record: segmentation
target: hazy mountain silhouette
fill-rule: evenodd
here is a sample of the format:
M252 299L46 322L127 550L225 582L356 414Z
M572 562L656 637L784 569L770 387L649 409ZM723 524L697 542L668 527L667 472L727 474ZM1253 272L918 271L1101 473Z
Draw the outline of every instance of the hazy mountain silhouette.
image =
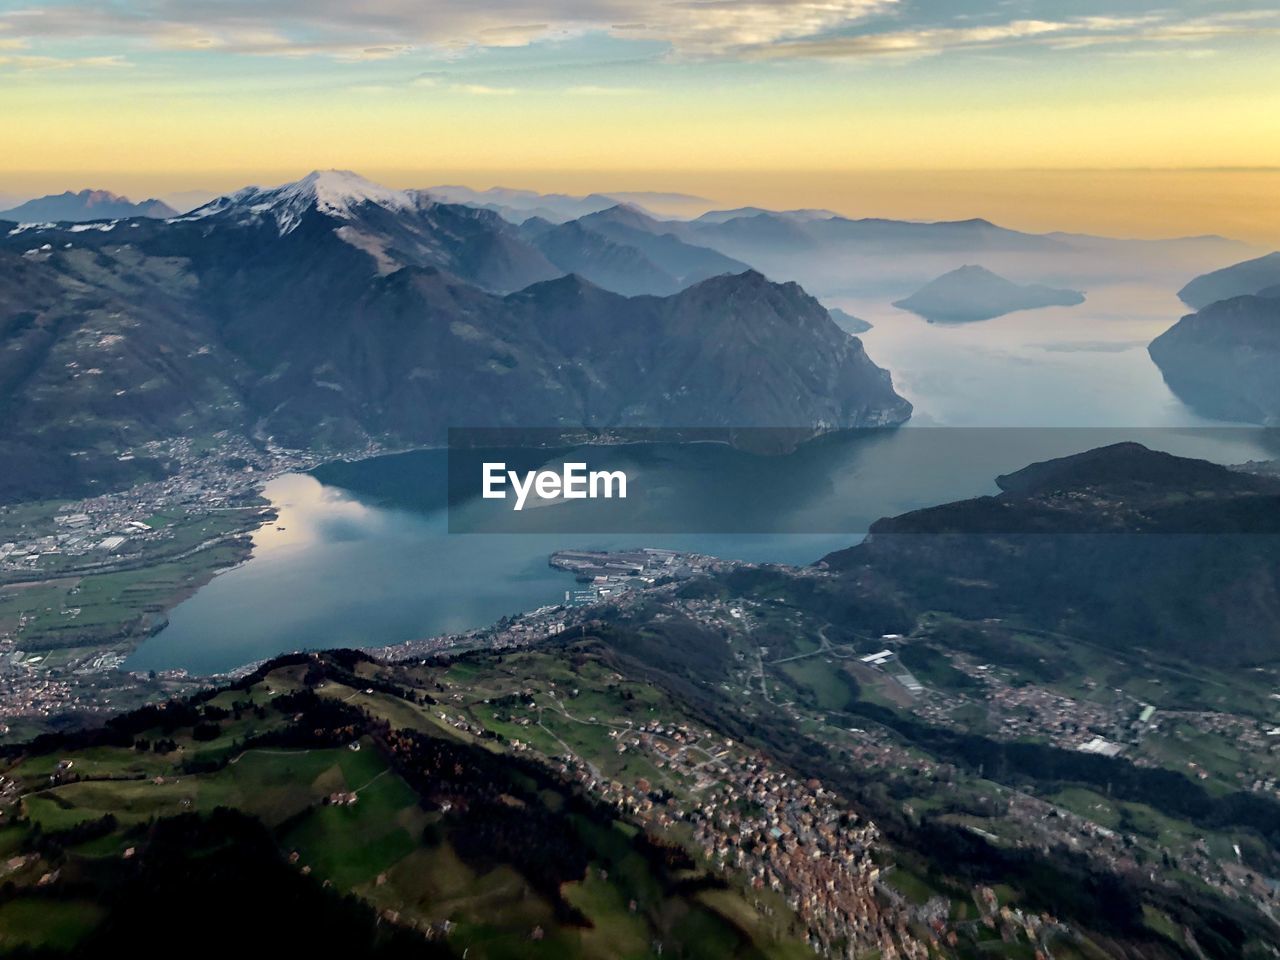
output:
M1149 344L1149 352L1171 389L1190 406L1213 418L1269 424L1280 423L1280 285L1262 290L1256 295L1236 296L1210 304L1197 312L1184 317Z
M7 210L0 211L0 219L21 222L79 222L136 217L165 218L175 216L176 212L164 202L154 198L135 203L124 197L105 190L84 189L78 192L67 192L33 199Z
M966 265L937 278L910 296L894 302L894 306L919 314L932 322L967 322L989 319L1016 311L1051 306L1071 306L1084 302L1084 295L1077 291L1053 288L1038 284L1018 285L980 266Z
M1197 277L1185 285L1179 292L1180 299L1195 309L1200 309L1214 302L1244 295L1256 294L1266 288L1280 284L1280 252L1274 252L1264 256L1238 263Z

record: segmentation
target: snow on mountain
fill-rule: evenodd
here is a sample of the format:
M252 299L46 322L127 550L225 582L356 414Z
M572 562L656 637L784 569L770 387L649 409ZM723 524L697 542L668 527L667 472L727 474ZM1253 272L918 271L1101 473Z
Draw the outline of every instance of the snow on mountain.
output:
M339 170L312 171L298 181L271 188L249 187L211 202L172 222L195 220L224 214L239 215L241 221L270 215L275 221L282 236L297 228L305 212L313 209L322 214L342 219L352 219L357 209L364 204L373 204L387 209L405 211L413 209L417 204L413 194L379 185L351 171Z

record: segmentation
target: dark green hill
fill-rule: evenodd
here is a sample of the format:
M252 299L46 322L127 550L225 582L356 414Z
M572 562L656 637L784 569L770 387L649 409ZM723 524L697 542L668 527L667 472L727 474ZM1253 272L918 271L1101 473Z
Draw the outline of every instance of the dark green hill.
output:
M441 713L461 706L437 701L443 687L431 671L379 663L354 651L282 657L229 687L116 717L101 729L45 737L6 754L7 814L0 837L10 865L0 899L0 953L23 947L44 948L43 956L97 956L135 942L139 929L170 938L207 922L195 952L302 948L357 957L578 958L644 956L659 942L670 955L739 960L796 956L804 941L779 897L777 917L765 921L739 892L694 858L683 843L643 829L559 765L530 758L519 744L496 733L438 721ZM502 682L506 670L482 656L464 667ZM540 738L539 728L514 728L522 738ZM529 697L507 696L504 711Z
M875 522L865 543L825 557L827 567L854 576L865 570L888 580L914 609L949 610L967 618L1012 617L1047 630L1060 630L1128 649L1145 648L1223 664L1243 665L1280 660L1280 482L1153 451L1135 444L1121 444L1032 466L999 480L1004 493L922 510Z

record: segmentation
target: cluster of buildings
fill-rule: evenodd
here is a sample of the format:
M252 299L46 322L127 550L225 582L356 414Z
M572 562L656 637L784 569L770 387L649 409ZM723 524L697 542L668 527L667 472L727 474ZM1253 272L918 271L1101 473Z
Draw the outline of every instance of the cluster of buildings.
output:
M854 958L878 950L882 958L928 958L929 946L910 929L915 912L884 895L873 851L879 835L874 824L858 817L817 780L802 781L708 730L699 732L683 722L651 721L631 727L613 725L610 734L619 751L641 750L661 772L676 775L689 789L659 791L643 776L627 784L603 776L595 764L572 753L564 756L562 770L582 783L586 789L647 826L668 832L676 824L686 825L707 863L742 881L749 894L769 890L779 895L805 926L809 945L821 956Z
M1165 736L1180 743L1188 741L1194 736L1212 735L1230 744L1232 749L1241 759L1241 768L1236 771L1236 784L1241 788L1280 799L1280 723L1216 711L1196 710L1161 710L1159 716L1160 722L1152 726ZM1200 779L1208 779L1208 773L1197 762L1188 760L1188 773Z
M603 602L625 606L660 581L683 580L696 575L752 565L707 556L653 548L645 548L627 551L559 551L551 555L548 563L554 568L574 573L582 586L566 591L563 602L545 605L530 611L503 618L489 626L461 633L447 634L368 649L374 656L393 661L425 659L436 655L480 647L496 650L519 648L561 634L590 617L590 607Z
M390 661L420 660L447 653L454 653L475 648L502 650L523 647L564 632L575 619L570 608L563 604L551 604L520 614L503 618L493 625L461 633L446 634L378 647L365 648L374 656Z
M1002 941L1006 943L1017 942L1022 936L1031 944L1045 944L1055 933L1069 934L1069 930L1050 914L1025 911L1015 906L1001 903L994 889L985 885L974 887L974 901L977 905L984 924L999 932ZM1037 950L1037 956L1052 956L1051 952L1047 950Z
M1065 696L1041 685L1014 682L1006 670L987 664L977 664L964 654L952 653L947 657L956 669L977 681L980 692L977 698L985 707L991 722L990 736L1010 740L1025 738L1044 739L1055 746L1108 756L1118 756L1151 718L1154 710L1117 690L1108 703ZM918 705L915 712L931 721L948 726L957 726L954 713L973 701L970 697L933 691L928 699Z
M737 564L714 557L655 548L637 548L631 550L607 551L564 550L553 553L548 561L551 567L573 573L581 584L590 584L600 598L632 589L642 589L662 580L685 580L698 575L717 572ZM572 590L567 598L572 599Z
M19 718L47 718L75 707L79 701L69 680L42 675L37 668L22 660L14 662L12 658L15 653L20 658L25 655L21 651L15 651L0 662L0 720L4 720L7 734L9 723ZM92 709L93 704L83 704L87 709Z
M145 443L119 456L125 459L143 458L163 462L173 473L161 479L63 505L48 522L15 532L0 547L0 580L33 573L90 573L111 568L124 555L138 555L147 545L173 536L163 526L155 527L147 521L157 514L177 512L202 516L255 498L264 479L281 472L309 467L316 458L293 451L273 449L260 450L244 440L225 433L217 436L220 446L218 456L210 456L188 437ZM0 507L0 523L13 508Z
M1070 698L1038 684L1015 684L1006 670L974 662L963 654L953 652L948 658L955 668L980 682L980 700L994 724L989 734L1002 739L1041 738L1056 746L1109 757L1124 756L1139 767L1159 765L1144 747L1147 738L1160 737L1184 743L1195 737L1213 736L1221 739L1246 760L1234 778L1240 788L1280 797L1280 776L1276 760L1280 755L1280 724L1242 715L1206 710L1158 709L1117 689L1099 700ZM964 726L955 719L956 711L974 701L968 697L932 691L913 708L918 715L941 725ZM1211 774L1190 757L1185 762L1188 775L1206 781Z
M744 757L727 766L722 783L702 797L686 816L694 826L696 840L709 860L746 874L753 889L769 888L781 894L806 925L811 946L824 955L858 956L877 949L882 957L928 957L928 947L908 929L909 914L879 893L880 868L871 855L879 833L874 825L848 810L816 780L802 781L774 769L758 757Z

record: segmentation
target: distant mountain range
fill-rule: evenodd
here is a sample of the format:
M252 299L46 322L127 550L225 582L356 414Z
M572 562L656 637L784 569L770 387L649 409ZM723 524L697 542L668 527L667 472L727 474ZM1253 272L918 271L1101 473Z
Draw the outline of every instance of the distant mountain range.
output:
M692 218L663 219L655 210L664 209L639 194L570 198L576 205L563 206L555 195L521 193L519 207L496 204L487 191L478 196L470 192L450 194L452 199L493 208L518 225L535 215L550 223L587 219L617 205L631 208L633 228L658 235L668 235L693 246L710 249L778 280L794 280L819 297L880 296L887 300L903 297L932 278L966 263L980 262L996 272L1052 278L1060 285L1074 286L1118 280L1158 280L1161 284L1250 254L1250 246L1214 235L1156 240L1114 238L1056 232L1039 234L1010 229L980 218L956 221L924 222L871 218L854 219L821 209L773 211L758 207L709 210Z
M1011 312L1050 306L1071 306L1084 302L1084 295L1077 291L1053 288L1039 284L1018 285L980 266L965 265L933 280L910 296L894 302L894 306L916 313L933 322L967 322L991 319Z
M583 196L560 194L542 194L533 191L496 187L478 191L464 186L445 185L427 188L426 192L441 202L465 204L492 210L517 225L534 216L555 223L561 223L621 204L640 206L659 215L679 215L682 211L704 210L709 202L702 198L686 194L636 191L624 191L607 194L594 193Z
M69 192L32 199L8 210L0 210L0 219L24 223L37 222L84 222L98 220L138 217L165 218L175 216L178 212L162 201L154 198L135 203L124 197L105 190L88 190Z
M620 292L666 294L718 272L739 272L749 266L776 280L794 280L819 297L880 295L887 299L901 298L930 279L966 263L980 262L994 271L1057 278L1066 286L1116 278L1169 277L1223 264L1248 253L1248 246L1216 236L1144 241L1062 233L1037 234L1009 229L982 219L934 222L905 221L876 218L853 219L822 209L775 211L750 206L715 210L709 201L686 194L628 191L581 195L547 194L498 187L482 190L446 185L402 192L426 201L492 211L533 239L556 270L578 272L595 283ZM573 229L542 237L549 227L572 223L609 239L580 247L589 235ZM664 239L662 249L618 250L615 244L636 248L645 234Z
M168 221L143 218L59 226L0 225L0 445L7 462L0 496L56 494L118 477L122 455L149 440L225 430L340 452L377 440L402 446L439 443L447 426L787 426L813 431L901 423L911 410L856 340L839 329L822 306L795 284L772 284L754 270L703 277L733 263L717 254L635 228L628 208L589 224L552 253L584 263L623 236L641 243L617 255L650 260L670 295L626 299L556 265L528 234L490 211L436 202L426 192L389 190L350 173L329 171L274 189L247 188ZM672 282L664 268L691 270Z
M695 218L695 222L702 224L719 224L742 218L761 216L778 216L801 221L824 220L839 218L838 214L832 211L819 209L800 209L784 211L773 211L758 207L740 207L732 209L709 211Z

